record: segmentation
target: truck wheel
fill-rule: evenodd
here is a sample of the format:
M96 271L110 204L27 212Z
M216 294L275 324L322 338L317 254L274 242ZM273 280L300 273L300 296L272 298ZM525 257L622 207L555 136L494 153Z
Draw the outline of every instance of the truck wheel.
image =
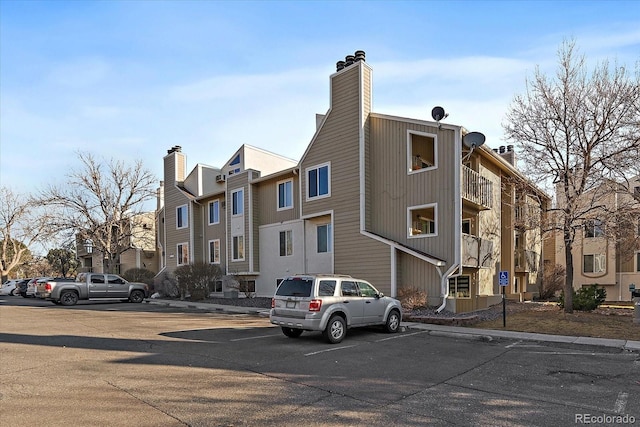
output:
M76 292L72 291L63 291L60 296L60 301L59 299L60 304L66 306L70 306L75 305L78 301L78 296Z
M131 292L129 299L132 303L140 303L145 299L144 292L143 292L139 290L135 290Z
M344 338L346 334L346 325L345 321L341 316L337 315L333 315L330 319L323 333L324 337L326 338L329 343L334 344L341 342Z

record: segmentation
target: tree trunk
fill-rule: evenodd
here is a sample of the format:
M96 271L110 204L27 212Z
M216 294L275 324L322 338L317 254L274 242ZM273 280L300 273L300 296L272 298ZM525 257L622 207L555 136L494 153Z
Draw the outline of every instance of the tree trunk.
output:
M566 277L564 289L564 313L573 313L573 270L572 241L568 232L566 230L564 234L565 239L564 241L566 272Z

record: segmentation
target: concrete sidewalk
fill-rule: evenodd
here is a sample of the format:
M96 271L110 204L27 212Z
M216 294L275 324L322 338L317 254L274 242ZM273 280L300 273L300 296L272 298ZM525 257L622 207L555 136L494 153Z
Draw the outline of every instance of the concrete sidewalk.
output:
M489 341L500 338L513 340L547 342L621 349L622 350L640 352L640 341L570 336L541 334L534 333L452 326L410 322L403 322L401 327L411 330L422 330L432 335L459 338L475 339ZM263 317L269 317L269 309L194 302L158 299L145 299L146 303L178 308L196 309L211 312L257 315Z

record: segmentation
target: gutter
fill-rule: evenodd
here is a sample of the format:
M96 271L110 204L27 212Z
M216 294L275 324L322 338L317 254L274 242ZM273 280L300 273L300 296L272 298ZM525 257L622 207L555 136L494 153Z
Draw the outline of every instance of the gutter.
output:
M448 294L448 282L449 276L451 276L454 271L458 268L460 264L453 264L445 273L444 275L441 275L441 289L443 301L441 305L436 309L436 313L440 313L444 309L446 305L446 301ZM438 269L439 274L441 269Z

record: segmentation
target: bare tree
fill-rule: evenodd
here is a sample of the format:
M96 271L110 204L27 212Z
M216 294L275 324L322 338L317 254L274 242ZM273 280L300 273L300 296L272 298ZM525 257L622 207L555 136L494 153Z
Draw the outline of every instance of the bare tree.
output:
M523 170L535 183L554 183L557 197L556 206L551 215L555 220L550 227L563 235L566 271L565 294L565 312L572 312L573 270L572 250L577 231L582 229L584 222L603 209L608 209L602 185L609 181L631 176L640 161L640 67L636 66L635 75L631 75L625 68L605 61L597 65L591 74L587 72L584 56L577 53L574 41L565 41L558 51L559 63L555 78L549 78L537 68L532 79L528 79L525 94L515 96L507 114L504 126L506 138L519 146L524 166Z
M52 225L56 231L73 235L78 234L82 240L90 240L94 252L100 253L103 257L104 272L114 272L121 255L132 247L132 242L141 240L148 236L147 227L143 226L148 219L143 213L144 203L154 197L156 178L145 168L139 159L130 166L121 161L111 160L105 163L100 162L89 153L79 151L78 157L83 167L73 170L67 175L68 181L63 185L51 185L41 192L39 201L52 210L53 216Z
M10 188L0 187L0 273L4 282L8 274L32 259L32 255L29 248L48 232L46 215L35 212L36 205L30 200L28 196L15 194Z

